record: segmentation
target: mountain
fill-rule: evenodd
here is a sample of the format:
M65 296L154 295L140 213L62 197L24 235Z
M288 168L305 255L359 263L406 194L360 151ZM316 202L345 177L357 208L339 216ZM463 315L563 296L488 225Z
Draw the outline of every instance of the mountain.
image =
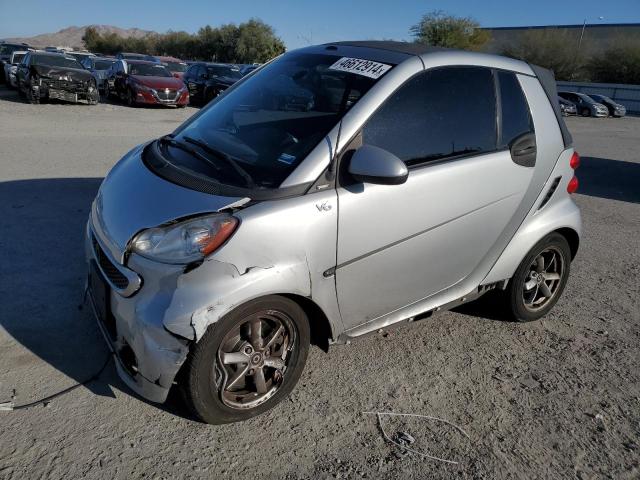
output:
M50 33L42 34L31 37L26 37L6 39L8 41L23 42L35 47L42 48L49 46L71 47L77 49L85 47L82 38L86 28L90 26L95 28L101 34L115 33L123 37L132 37L139 38L155 32L135 28L125 29L109 25L88 25L80 27L72 26L61 30L55 33Z

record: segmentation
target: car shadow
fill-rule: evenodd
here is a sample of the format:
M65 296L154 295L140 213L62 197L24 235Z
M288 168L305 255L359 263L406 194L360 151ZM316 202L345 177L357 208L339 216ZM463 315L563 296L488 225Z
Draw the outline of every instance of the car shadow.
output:
M579 183L578 194L627 202L640 203L640 163L586 156L581 158L581 164L576 173Z
M476 300L463 304L453 309L451 311L465 315L497 321L509 322L513 322L514 320L510 313L504 300L504 292L500 290L494 290L488 292Z
M101 182L102 178L58 178L10 181L0 183L0 302L0 326L8 335L8 350L14 341L63 374L80 383L92 377L108 359L109 351L83 295L86 275L84 255L84 231L91 204ZM112 362L98 379L85 385L95 395L114 397L114 388L133 395L116 374ZM56 392L23 392L18 385L14 385L21 403L37 400ZM21 369L25 358L19 355L2 358L9 368ZM176 409L174 414L191 418L183 407L172 401L164 410Z

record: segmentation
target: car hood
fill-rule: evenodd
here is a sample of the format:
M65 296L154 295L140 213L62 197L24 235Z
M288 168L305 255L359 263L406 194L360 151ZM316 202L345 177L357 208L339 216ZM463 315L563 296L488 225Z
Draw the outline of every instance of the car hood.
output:
M51 78L55 80L63 80L86 81L92 78L91 72L85 70L70 68L55 67L40 65L35 65L34 68L38 75Z
M183 87L184 83L180 79L173 77L164 77L146 76L142 76L132 75L131 77L137 82L147 87L155 89L162 89L166 88L175 89L179 89Z
M123 263L126 248L130 240L139 232L144 229L158 226L174 220L195 215L217 212L238 202L241 198L207 194L181 187L159 177L149 170L143 162L142 155L145 145L140 145L123 157L105 178L92 205L92 224L95 233L114 258Z
M93 70L92 72L95 77L101 79L106 79L108 76L108 71L106 70Z

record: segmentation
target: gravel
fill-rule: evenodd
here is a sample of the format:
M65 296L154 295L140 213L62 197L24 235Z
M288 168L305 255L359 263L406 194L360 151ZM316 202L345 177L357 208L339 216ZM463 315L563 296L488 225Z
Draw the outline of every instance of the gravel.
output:
M575 197L583 212L584 234L566 291L554 310L542 321L522 325L501 321L489 298L463 308L324 352L313 348L301 380L292 395L269 413L239 425L209 426L192 420L173 393L166 405L156 406L137 398L117 378L112 363L97 381L31 409L0 413L0 478L173 478L389 478L638 478L640 474L640 256L638 236L640 229L640 117L619 119L570 118L567 122L584 161L578 173L582 185ZM81 239L90 204L102 177L122 155L138 143L170 132L196 109L133 109L114 104L86 105L47 104L32 106L21 102L15 93L0 88L0 403L15 395L16 405L33 401L90 377L106 359L107 349L87 308L81 307L85 273ZM419 418L388 417L384 427L391 437L402 431L416 439L410 448L460 463L449 465L412 455L401 455L382 439L375 415L362 415L363 411L388 411L441 417L463 428L470 440L448 425Z

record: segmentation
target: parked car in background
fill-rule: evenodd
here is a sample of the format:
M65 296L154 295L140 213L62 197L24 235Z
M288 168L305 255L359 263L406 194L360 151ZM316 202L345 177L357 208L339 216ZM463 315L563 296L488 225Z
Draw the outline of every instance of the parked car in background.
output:
M610 98L606 96L597 94L589 94L589 96L595 101L606 106L608 109L610 115L614 117L624 117L626 114L626 107L621 104L616 102Z
M110 67L117 61L115 58L108 58L95 56L91 56L85 58L80 62L87 70L91 72L96 80L98 89L101 94L104 94L105 90L105 84Z
M119 52L115 58L123 60L137 60L148 61L156 63L159 63L159 60L155 57L150 55L137 53L127 52Z
M177 58L168 56L161 56L157 57L158 61L170 71L174 77L178 78L182 78L188 67L187 63Z
M424 319L494 291L512 319L524 322L539 319L549 313L563 293L582 232L580 212L570 194L576 191L579 158L556 104L556 84L552 72L514 59L399 42L357 42L307 47L283 54L178 127L173 133L134 148L106 176L93 203L86 230L87 296L124 383L149 401L164 402L173 385L182 390L186 404L202 421L226 424L254 417L286 398L300 377L312 342L323 346L344 343L393 325ZM275 83L305 88L313 102L307 111L290 110L270 86ZM420 340L409 345L413 356L428 355ZM375 367L361 374L377 376Z
M74 58L60 54L38 51L27 53L18 67L16 73L16 81L19 92L29 103L36 104L40 103L41 99L55 99L73 102L84 100L89 104L97 104L99 100L99 94L95 78Z
M577 109L575 104L558 96L558 100L560 107L561 112L563 116L577 115Z
M17 88L16 75L17 67L22 61L28 51L24 51L16 50L10 56L8 61L4 65L4 73L5 81L8 87L13 88Z
M585 116L602 117L607 117L609 113L608 109L605 105L598 103L585 94L577 92L571 92L561 91L557 94L562 98L575 104L579 115Z
M146 104L153 104L183 107L189 103L189 93L183 81L173 76L166 67L154 62L135 60L117 60L109 70L109 78L105 85L106 90L105 97L114 96L126 102L130 106Z
M185 73L183 79L189 90L190 98L192 104L203 105L207 103L243 77L240 71L235 65L202 62L198 62L191 65Z
M259 64L251 64L247 65L243 65L240 69L240 73L241 73L243 77L250 73L256 69L261 65Z
M85 52L72 51L70 52L66 52L66 55L69 56L74 57L79 63L83 64L83 60L87 58L96 57L96 55L90 52Z
M4 72L4 66L9 62L11 54L15 51L24 51L29 50L29 45L25 43L16 43L2 42L0 45L0 72ZM0 75L0 81L5 81L5 75Z

